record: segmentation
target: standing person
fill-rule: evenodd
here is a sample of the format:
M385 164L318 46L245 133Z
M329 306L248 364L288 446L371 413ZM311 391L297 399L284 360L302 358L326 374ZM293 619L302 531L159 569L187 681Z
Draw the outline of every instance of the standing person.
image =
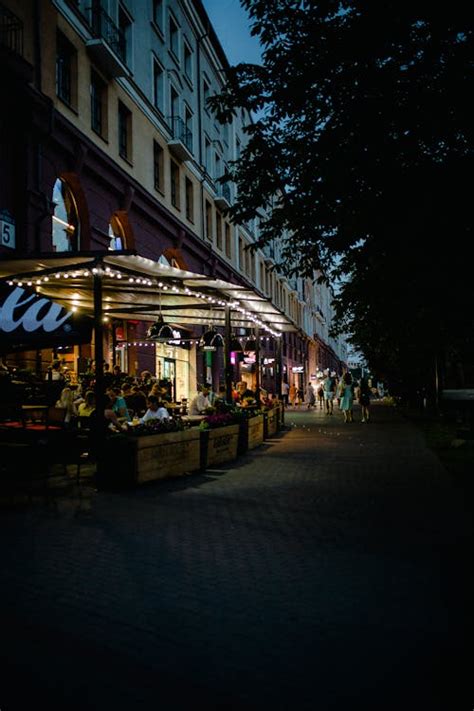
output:
M340 409L342 410L344 417L344 423L353 422L353 408L354 384L350 372L345 372L342 378L339 386L340 402Z
M336 385L335 378L331 376L328 370L326 377L323 382L324 396L325 403L326 409L326 414L331 415L333 414L333 401L335 393Z
M362 423L369 423L371 389L369 386L368 379L363 377L360 382L358 392L358 397L362 412Z
M298 406L304 402L304 392L303 387L299 386L297 390L297 404Z
M293 407L295 405L297 392L294 383L292 383L289 387L289 405Z
M307 410L315 406L316 398L316 396L314 388L311 382L309 382L307 387L306 394Z
M281 386L282 396L283 402L286 408L288 405L288 399L290 387L288 383L289 382L283 381Z
M319 404L319 409L321 410L323 409L324 395L324 389L322 384L320 383L317 391L317 395Z

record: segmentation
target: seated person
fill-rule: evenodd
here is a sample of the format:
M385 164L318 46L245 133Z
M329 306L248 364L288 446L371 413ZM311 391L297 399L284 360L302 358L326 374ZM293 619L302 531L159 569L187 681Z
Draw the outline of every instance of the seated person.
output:
M122 430L123 428L116 414L113 409L113 405L112 401L110 397L106 396L105 401L104 417L108 427L113 429ZM92 417L95 416L93 412Z
M145 395L141 392L139 388L128 383L124 383L122 387L122 391L128 410L133 412L137 416L143 415L147 408L146 399Z
M64 423L67 424L71 423L72 419L77 416L77 412L76 407L74 403L74 394L70 387L65 387L62 391L60 397L56 403L56 408L63 408L65 411Z
M108 388L107 393L112 403L112 409L115 413L118 418L128 420L129 422L130 418L128 411L126 402L122 395L122 392L120 388Z
M227 412L230 407L227 403L227 395L225 386L220 386L217 394L214 400L213 405L216 409L216 413Z
M148 397L147 404L148 408L144 416L139 420L142 424L148 421L155 419L163 420L169 418L170 416L167 410L162 403L156 396L151 395Z
M237 383L237 395L236 400L240 403L247 399L255 399L255 393L249 389L245 381L241 381Z
M191 400L188 411L190 415L197 415L204 414L206 408L211 406L208 397L210 391L208 387L203 386L199 391L195 397Z
M93 391L87 391L84 397L84 401L79 405L78 410L79 417L90 417L95 410L95 395Z

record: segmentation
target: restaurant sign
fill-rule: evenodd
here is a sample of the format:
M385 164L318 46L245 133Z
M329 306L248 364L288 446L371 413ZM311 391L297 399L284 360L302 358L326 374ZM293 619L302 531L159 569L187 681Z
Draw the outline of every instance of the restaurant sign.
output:
M2 283L0 287L0 352L9 352L17 350L34 349L76 344L88 342L91 338L93 320L83 315L76 314L46 297L24 287Z

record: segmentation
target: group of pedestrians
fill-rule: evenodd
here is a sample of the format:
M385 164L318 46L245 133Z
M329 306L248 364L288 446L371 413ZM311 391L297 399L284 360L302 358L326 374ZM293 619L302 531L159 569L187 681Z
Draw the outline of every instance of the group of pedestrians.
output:
M345 372L340 379L328 371L316 391L312 383L308 384L303 398L308 410L318 406L321 410L325 410L326 415L332 416L334 412L334 399L338 404L339 409L343 414L344 422L349 423L354 422L353 411L354 400L357 399L361 407L362 416L361 423L368 423L370 418L370 409L371 389L367 378L363 378L358 382L354 380L349 371ZM291 396L292 387L284 382L283 395L289 405L293 405L294 401Z

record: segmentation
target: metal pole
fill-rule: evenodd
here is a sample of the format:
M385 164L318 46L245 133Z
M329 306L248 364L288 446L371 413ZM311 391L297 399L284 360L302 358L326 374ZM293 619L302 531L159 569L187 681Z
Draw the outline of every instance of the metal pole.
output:
M224 366L225 376L226 398L227 403L230 404L233 402L232 393L232 387L233 371L230 357L231 337L231 310L229 306L225 306L225 332L224 336L225 344L224 355L225 359Z
M104 441L106 423L104 414L105 408L104 378L103 363L103 318L102 295L102 277L100 273L94 273L93 281L94 289L94 329L95 351L95 388L96 410L96 441L97 463L97 472L100 478L100 469L103 465L101 454L103 441Z
M281 401L282 395L282 354L282 337L276 337L275 360L275 393L277 398Z
M255 395L256 401L258 406L260 399L260 338L259 336L260 332L258 327L255 327L254 331L255 333L255 360L256 376L255 383L256 381Z

